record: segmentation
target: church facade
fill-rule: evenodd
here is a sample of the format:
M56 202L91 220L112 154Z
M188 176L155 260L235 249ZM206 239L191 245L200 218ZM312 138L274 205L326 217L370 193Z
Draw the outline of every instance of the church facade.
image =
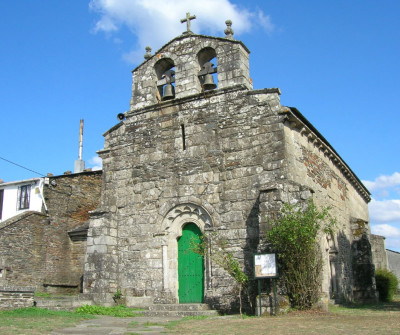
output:
M99 303L111 303L114 292L121 291L129 306L164 303L204 302L222 310L230 310L238 297L233 280L207 256L200 260L189 252L191 241L212 232L227 241L228 249L233 252L249 277L253 278L253 254L266 250L265 231L269 219L277 213L285 202L305 203L312 197L317 206L331 206L338 223L336 235L321 237L321 249L324 259L324 271L321 286L325 303L330 298L357 300L374 296L374 270L369 242L368 205L370 194L354 173L325 139L296 108L282 106L279 99L280 90L276 88L253 90L249 69L249 51L243 43L234 39L230 21L224 38L193 34L190 30L170 41L153 55L148 47L144 62L132 71L133 80L130 110L117 116L121 121L106 132L104 148L98 152L103 162L103 181L100 207L91 213L84 270L84 293Z

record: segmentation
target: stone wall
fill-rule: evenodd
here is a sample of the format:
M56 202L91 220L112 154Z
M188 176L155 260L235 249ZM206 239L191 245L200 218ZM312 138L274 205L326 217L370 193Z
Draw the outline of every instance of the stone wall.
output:
M371 246L374 262L375 268L378 269L389 269L388 258L388 257L385 246L385 238L386 237L373 234L371 234L370 239Z
M0 285L0 310L5 310L19 308L23 308L32 307L34 304L34 295L35 287L27 287L9 286L5 287Z
M161 99L161 94L157 94L158 90L157 81L162 78L157 74L157 63L166 70L173 64L175 71L175 94L176 98L181 98L195 94L200 94L203 90L197 74L201 69L200 61L202 57L198 54L203 50L207 51L212 50L211 58L215 54L216 58L214 66L218 67L217 80L218 88L225 88L235 85L241 85L251 90L252 84L249 74L249 51L242 42L222 38L198 35L184 35L176 38L165 45L159 50L154 55L132 71L133 75L132 95L130 111L137 110L158 103Z
M261 186L281 178L282 174L281 167L284 156L282 119L276 112L280 108L277 90L250 91L238 90L214 92L208 99L202 99L203 95L163 104L161 108L128 115L126 121L106 133L105 148L99 153L103 160L104 184L101 209L93 215L89 229L87 262L85 270L85 291L109 298L120 287L128 297L128 302L143 301L144 296L153 302L177 302L177 287L175 246L184 222L179 220L186 215L188 219L207 229L218 231L219 235L230 242L230 249L251 274L250 255L257 250L259 239L259 191ZM205 298L216 306L229 306L236 295L232 282L228 275L214 264L208 264ZM209 224L204 224L204 217L211 217ZM182 205L181 214L176 214L176 209ZM185 139L182 138L182 124L185 131ZM184 150L182 143L183 139L187 143ZM174 226L179 221L182 226Z
M46 253L47 244L46 243L46 235L45 231L49 224L48 218L44 214L36 212L24 212L24 213L5 221L0 225L0 286L40 286L43 282L45 273Z
M400 253L395 251L389 250L387 248L387 254L389 266L389 270L393 272L397 277L399 279L399 283L398 288L400 291Z
M86 249L86 243L85 239L71 239L68 233L85 225L89 218L89 211L93 210L99 205L100 199L102 176L101 170L100 171L89 172L51 177L48 184L44 188L44 195L49 214L49 225L46 230L47 238L46 263L46 273L43 284L46 291L53 292L77 292L80 288L83 272Z
M351 244L352 260L352 274L353 280L352 297L354 301L361 302L375 302L379 299L376 291L375 274L375 268L373 260L372 250L370 240L370 235L368 229L368 225L362 220L352 220L353 234L353 240Z
M0 285L11 285L35 287L35 290L62 293L79 292L83 273L84 261L86 250L86 231L83 230L83 238L71 238L68 233L84 225L89 217L88 211L95 209L100 200L101 184L101 171L50 177L44 188L44 196L47 207L49 213L27 212L5 221L0 226Z
M366 239L365 243L369 244L368 240L370 234L368 204L370 198L368 192L351 170L330 145L306 119L296 109L292 108L283 112L287 118L285 124L286 171L289 179L313 190L313 198L316 206L330 206L332 215L336 218L338 223L335 236L321 239L321 249L326 251L324 257L325 261L322 288L326 299L333 298L339 301L352 301L356 298L354 292L362 289L354 276L357 272L353 267L369 267L368 274L370 278L369 286L365 288L367 292L373 292L374 280L372 256L369 246L363 244L363 234Z

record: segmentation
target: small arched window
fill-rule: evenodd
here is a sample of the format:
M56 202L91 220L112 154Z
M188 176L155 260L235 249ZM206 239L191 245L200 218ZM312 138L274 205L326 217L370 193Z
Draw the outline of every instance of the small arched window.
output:
M155 64L155 69L157 77L157 87L158 91L157 100L167 100L175 98L175 66L173 61L169 58L164 58L160 60Z
M217 60L216 53L214 49L210 47L207 47L201 50L200 50L197 56L200 69L198 73L198 77L200 81L201 86L203 90L211 90L216 88L218 83L217 70Z

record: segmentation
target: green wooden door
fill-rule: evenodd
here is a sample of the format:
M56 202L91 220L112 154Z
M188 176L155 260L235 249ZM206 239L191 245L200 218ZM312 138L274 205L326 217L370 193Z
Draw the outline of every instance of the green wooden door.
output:
M179 303L199 303L203 302L204 284L204 262L202 256L193 252L190 247L191 243L199 243L202 234L199 228L193 223L189 223L183 227L182 235L178 241L178 266L179 288Z

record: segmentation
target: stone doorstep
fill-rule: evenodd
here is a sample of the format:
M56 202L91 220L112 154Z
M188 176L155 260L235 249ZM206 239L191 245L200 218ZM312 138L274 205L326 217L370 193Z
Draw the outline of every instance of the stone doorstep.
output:
M177 317L198 316L206 316L210 317L214 316L219 316L218 312L214 310L210 310L188 311L172 311L174 310L169 311L163 310L165 311L153 311L147 310L149 311L144 311L143 310L142 315L148 317Z
M199 311L203 311L210 310L210 308L208 304L197 303L193 303L191 304L154 304L148 307L149 312L150 311Z
M156 304L149 306L147 311L142 312L143 316L147 316L156 317L156 316L163 317L174 317L197 316L219 316L218 312L215 310L211 310L207 304Z

